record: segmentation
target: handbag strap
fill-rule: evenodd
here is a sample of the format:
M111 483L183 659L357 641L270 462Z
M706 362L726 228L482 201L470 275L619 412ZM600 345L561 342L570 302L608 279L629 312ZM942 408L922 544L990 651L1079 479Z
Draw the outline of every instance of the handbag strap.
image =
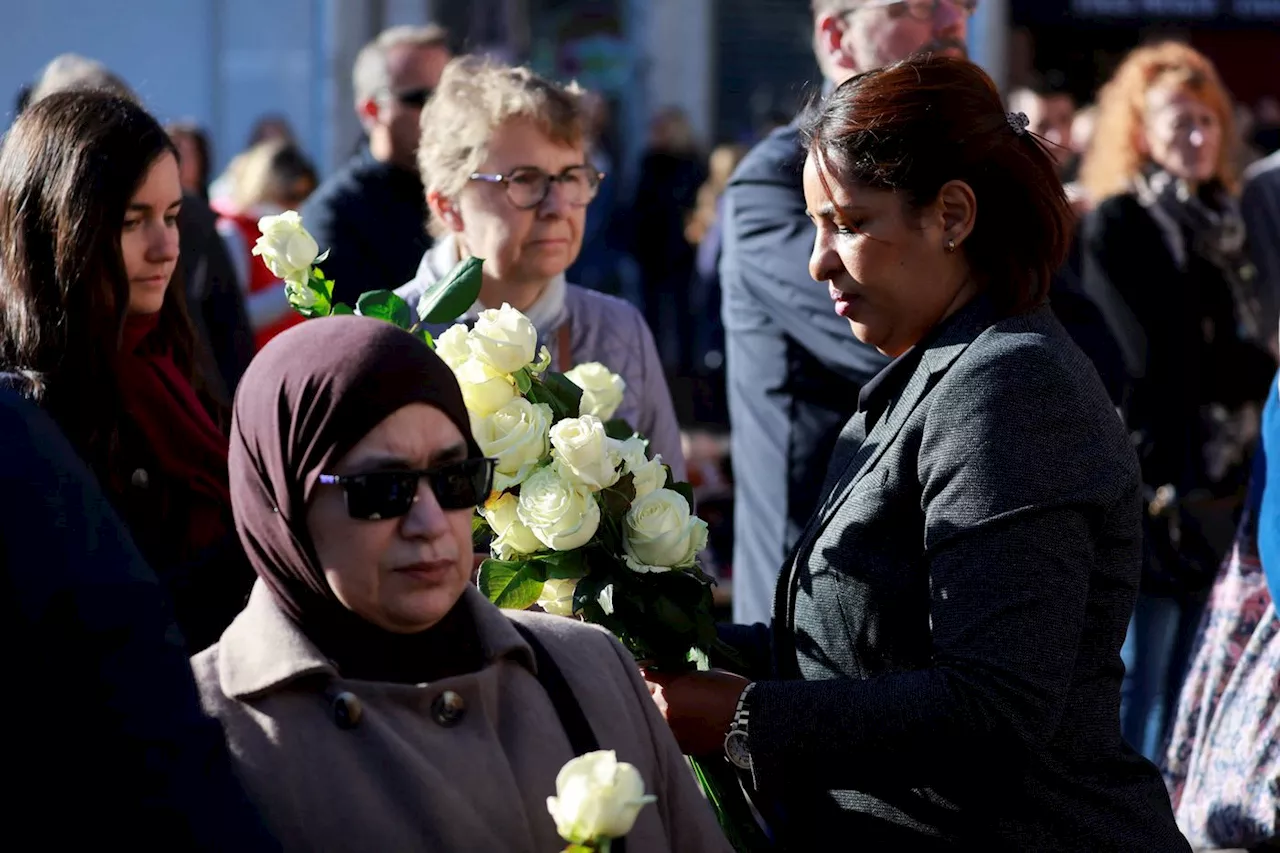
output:
M551 701L576 757L600 749L599 742L588 720L565 677L543 644L528 627L512 619L512 624L531 648L534 654L538 679ZM610 850L614 853L626 853L625 838L612 839Z
M567 318L559 327L557 335L557 350L558 372L566 373L575 366L573 358L571 343L571 320Z

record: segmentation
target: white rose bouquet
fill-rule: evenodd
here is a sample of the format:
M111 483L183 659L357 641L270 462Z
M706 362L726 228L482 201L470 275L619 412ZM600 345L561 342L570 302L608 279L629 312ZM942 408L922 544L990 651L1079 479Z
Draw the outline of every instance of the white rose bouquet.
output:
M550 353L537 345L537 332L527 317L509 305L482 311L471 328L457 323L434 339L421 325L451 322L470 308L480 292L482 260L467 258L420 299L416 320L408 304L388 290L363 293L354 308L332 302L333 284L315 267L317 246L295 213L261 220L262 237L254 249L285 282L293 308L308 317L355 313L388 321L422 338L454 372L470 416L473 435L484 454L496 460L493 491L473 521L473 541L492 555L481 564L477 586L496 605L513 610L538 606L549 613L599 624L613 632L635 657L656 669L706 668L710 650L732 658L734 653L717 638L711 596L712 579L700 570L696 559L707 543L707 524L695 515L691 485L675 481L660 456L649 458L646 440L614 415L625 394L625 381L599 363L582 364L565 374L550 371ZM728 762L689 759L727 834L739 850L762 849L751 831L756 825Z

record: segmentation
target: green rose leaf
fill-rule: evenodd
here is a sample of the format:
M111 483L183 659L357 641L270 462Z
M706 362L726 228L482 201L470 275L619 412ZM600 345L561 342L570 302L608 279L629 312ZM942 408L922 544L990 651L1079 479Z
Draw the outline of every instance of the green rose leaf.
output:
M388 290L376 290L362 294L357 301L356 314L382 320L407 330L413 325L412 312L407 303L393 292Z
M430 332L425 329L419 329L415 333L419 338L423 340L426 345L433 350L435 349L435 342L433 337Z
M585 560L581 550L563 552L554 552L537 558L537 562L541 563L548 580L555 579L576 579L583 578L587 573Z
M332 315L336 316L349 315L354 315L355 313L353 309L348 305L344 303L339 303L334 305L332 311Z
M693 488L688 482L676 482L666 487L678 493L685 498L689 505L692 512L695 507Z
M607 437L617 440L625 441L637 433L632 426L625 420L616 418L605 422L604 426Z
M499 608L525 610L537 602L546 579L541 567L536 561L505 561L486 559L481 565L477 585L481 592Z
M600 503L607 515L616 518L622 518L629 510L636 494L633 474L628 473L620 478L614 485L599 492Z
M482 259L471 257L461 261L443 278L428 288L418 301L418 317L422 322L435 324L450 323L469 309L475 302L479 295L482 283Z
M541 379L531 380L530 390L523 395L532 403L536 404L540 403L548 405L552 411L554 422L569 418L578 418L582 389L561 374L555 373L547 373Z
M489 525L483 517L477 513L472 516L471 525L473 549L476 553L482 553L488 551L492 537L492 531Z
M522 369L513 374L517 389L521 395L528 394L532 386L532 380L527 369Z

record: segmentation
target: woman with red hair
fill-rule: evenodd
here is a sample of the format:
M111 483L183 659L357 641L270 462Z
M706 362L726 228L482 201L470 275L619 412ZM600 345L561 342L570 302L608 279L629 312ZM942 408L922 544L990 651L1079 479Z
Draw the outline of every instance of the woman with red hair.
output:
M1184 675L1187 648L1206 591L1227 548L1247 471L1246 456L1257 430L1258 406L1275 366L1259 343L1266 336L1257 327L1257 305L1237 202L1239 182L1232 160L1233 118L1230 98L1209 59L1182 43L1160 43L1133 50L1101 92L1096 133L1082 169L1082 183L1099 205L1082 223L1085 289L1102 307L1126 357L1132 383L1123 411L1140 456L1146 506L1142 590L1122 653L1127 669L1122 697L1122 729L1127 739L1150 759L1158 754L1167 732L1170 705Z

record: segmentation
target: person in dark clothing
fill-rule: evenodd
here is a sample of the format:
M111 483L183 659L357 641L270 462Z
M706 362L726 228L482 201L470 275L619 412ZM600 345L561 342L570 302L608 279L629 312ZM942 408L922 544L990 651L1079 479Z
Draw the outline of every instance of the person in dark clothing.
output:
M9 835L23 846L54 850L121 848L144 850L263 851L278 849L235 777L220 725L202 713L186 650L164 592L86 467L46 413L15 394L0 390L0 493L5 496L0 522L0 664L11 684L20 685L28 701L2 703L0 722L9 733L4 766L11 779L0 807Z
M1006 111L993 82L979 67L961 59L927 55L854 77L837 88L806 129L805 198L818 232L809 268L857 337L894 360L866 386L828 469L822 503L780 577L773 623L723 633L725 640L759 638L772 650L773 666L746 679L728 672L648 673L650 687L686 754L724 752L756 790L782 850L834 849L833 837L867 850L1187 851L1158 770L1121 739L1119 645L1138 590L1141 541L1139 462L1093 368L1046 305L1049 273L1064 260L1073 216L1049 151Z
M685 237L686 221L696 207L698 190L707 177L706 166L696 146L689 121L682 111L673 108L662 112L653 121L650 144L641 161L630 217L632 224L631 254L635 257L640 269L646 319L654 334L664 366L670 372L683 376L689 373L694 325L688 291L694 267L695 250Z
M721 275L727 387L735 493L734 553L732 563L734 621L748 623L768 620L778 572L817 504L822 475L842 426L855 411L860 387L889 362L881 354L849 337L845 323L832 314L825 289L810 278L807 267L814 240L813 226L806 217L800 169L805 155L797 121L772 133L746 155L724 194ZM854 0L813 0L815 53L829 89L860 71L872 69L923 50L963 56L969 17L976 3L953 0L931 4L870 4ZM925 6L922 17L913 8Z
M0 152L0 367L8 384L48 410L93 470L174 601L178 622L193 651L213 643L246 601L253 576L234 533L227 482L227 437L218 424L221 416L199 372L181 279L177 223L182 197L174 145L157 122L133 101L97 91L63 91L38 99L13 125Z
M427 214L425 195L416 162L421 110L438 83L450 55L447 32L437 26L392 28L364 47L356 60L353 78L357 110L369 141L350 161L320 185L299 212L322 250L331 252L324 264L325 275L334 281L334 300L354 306L360 294L371 290L396 288L413 279L420 259L431 244L426 228Z
M1159 757L1205 595L1231 542L1249 468L1248 457L1258 430L1260 405L1276 365L1263 346L1273 330L1261 328L1231 152L1232 102L1209 60L1187 45L1173 42L1143 46L1129 55L1100 95L1098 128L1081 176L1089 196L1099 201L1081 225L1084 290L1102 310L1121 348L1133 385L1124 413L1141 461L1145 496L1145 558L1142 589L1123 654L1127 671L1122 706L1124 736L1149 758Z

